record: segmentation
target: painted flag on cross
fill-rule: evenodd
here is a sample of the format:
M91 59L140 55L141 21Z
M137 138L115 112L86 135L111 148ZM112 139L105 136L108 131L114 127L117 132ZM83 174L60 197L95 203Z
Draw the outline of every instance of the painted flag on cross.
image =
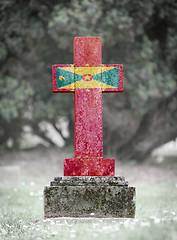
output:
M101 66L97 67L74 67L74 65L53 65L53 92L62 92L73 91L76 89L82 89L87 88L85 89L94 88L100 88L103 90L101 91L110 92L119 92L123 91L123 66L121 65L106 65L102 64Z

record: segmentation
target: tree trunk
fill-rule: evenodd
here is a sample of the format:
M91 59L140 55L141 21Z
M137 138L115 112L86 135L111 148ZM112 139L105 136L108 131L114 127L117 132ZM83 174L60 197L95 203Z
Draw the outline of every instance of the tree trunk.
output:
M105 148L107 153L110 145L111 145L113 154L116 154L119 160L124 160L135 159L140 162L146 159L149 155L153 149L171 140L176 138L177 134L177 126L176 122L177 116L177 89L173 94L159 102L156 106L149 111L140 118L137 117L137 122L134 126L134 128L129 124L125 124L126 128L126 132L123 139L122 133L124 129L124 123L120 124L116 129L112 129L112 125L107 125L107 131L111 133L107 139ZM136 119L133 113L129 110L129 118L134 124ZM123 110L116 115L118 116L120 115L122 119L124 118L126 123L126 112ZM113 118L116 116L112 112L107 109L109 116ZM124 116L122 118L121 114ZM129 137L126 136L129 134Z

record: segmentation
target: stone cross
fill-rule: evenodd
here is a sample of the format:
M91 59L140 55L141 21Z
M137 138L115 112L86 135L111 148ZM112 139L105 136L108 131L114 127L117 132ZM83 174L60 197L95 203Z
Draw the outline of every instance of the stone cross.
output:
M74 64L66 65L53 65L52 73L53 81L53 92L57 93L64 92L74 92L75 127L75 159L64 159L64 176L115 176L115 159L103 159L103 141L102 118L102 92L123 92L123 65L115 64L108 65L102 64L101 47L101 37L76 37L74 40Z

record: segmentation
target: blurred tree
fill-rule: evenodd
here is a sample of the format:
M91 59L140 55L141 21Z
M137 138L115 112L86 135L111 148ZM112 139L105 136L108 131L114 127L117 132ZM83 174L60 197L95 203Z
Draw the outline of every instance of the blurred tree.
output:
M70 127L70 138L67 144L73 140L73 94L52 94L51 65L57 63L72 63L73 40L74 36L101 36L103 47L103 63L124 63L124 94L105 94L103 99L104 103L103 113L104 127L104 153L117 154L119 159L132 159L143 160L156 147L177 137L177 71L176 67L177 59L177 37L176 33L177 19L177 4L175 0L160 0L144 1L138 0L134 2L130 0L119 1L113 0L75 0L69 1L45 0L12 0L10 1L1 1L0 6L0 61L1 65L0 82L0 143L5 146L9 137L13 139L14 147L18 147L20 136L22 132L22 125L29 124L37 134L50 141L40 129L38 124L43 120L50 121L62 135L61 130L57 126L57 118L64 116L69 119Z

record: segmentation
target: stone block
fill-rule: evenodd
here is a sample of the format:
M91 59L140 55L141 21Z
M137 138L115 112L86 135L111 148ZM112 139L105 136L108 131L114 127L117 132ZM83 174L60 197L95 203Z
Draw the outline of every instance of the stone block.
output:
M118 218L133 218L135 215L135 187L128 187L128 182L122 177L57 177L51 182L50 186L46 186L44 190L44 214L46 218L63 217L87 217Z
M84 158L86 159L65 159L64 162L64 176L114 176L115 174L115 159L110 159L96 158L89 159Z

